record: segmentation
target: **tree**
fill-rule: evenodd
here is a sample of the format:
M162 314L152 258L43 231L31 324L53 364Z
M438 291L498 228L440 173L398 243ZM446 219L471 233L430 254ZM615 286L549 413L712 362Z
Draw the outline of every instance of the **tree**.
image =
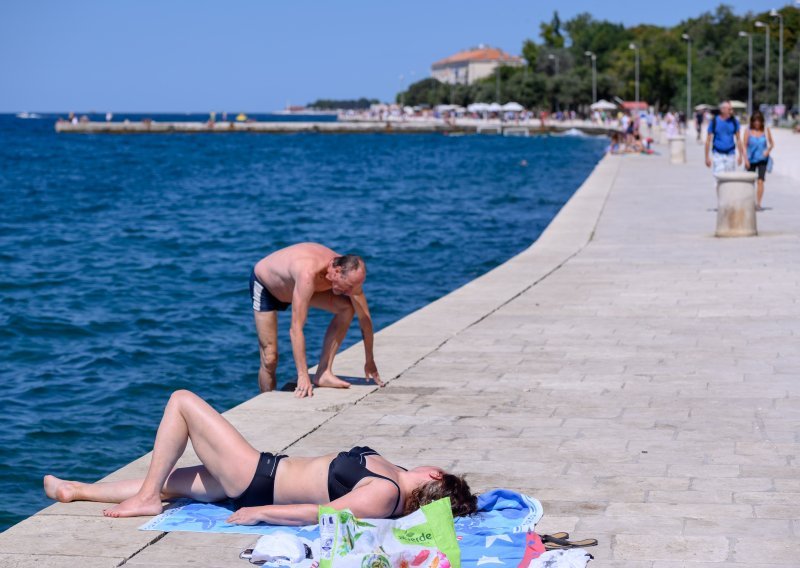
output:
M556 11L551 21L540 26L541 44L526 38L521 51L527 62L526 68L503 67L498 72L501 79L501 102L516 100L529 108L548 109L578 109L591 102L591 61L584 53L590 50L596 57L598 98L632 98L634 91L634 53L628 46L633 41L640 49L640 97L660 110L675 109L684 111L686 103L686 43L681 36L686 32L692 39L692 102L713 104L725 98L747 100L747 40L738 36L739 30L753 32L753 21L769 22L773 36L777 37L777 22L767 12L736 15L729 6L722 5L715 10L683 21L672 27L640 25L627 28L621 24L594 19L589 13L579 14L562 24ZM410 104L435 104L452 102L463 105L494 100L496 74L470 85L449 86L430 79L413 84L403 99ZM800 11L785 6L780 12L784 18L784 103L797 107L798 99L797 69L800 64ZM763 34L753 34L754 103L757 107L764 97L764 49ZM773 65L771 72L771 103L775 103L778 42L773 40L770 46ZM557 58L559 71L555 75L555 61L549 57Z

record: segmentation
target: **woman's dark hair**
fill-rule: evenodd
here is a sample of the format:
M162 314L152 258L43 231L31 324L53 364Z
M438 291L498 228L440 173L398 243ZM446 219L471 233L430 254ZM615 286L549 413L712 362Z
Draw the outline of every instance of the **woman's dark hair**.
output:
M757 121L760 122L760 130L765 128L764 118L763 114L759 111L755 111L750 118L749 127L751 129L755 129L754 123Z
M366 270L365 263L361 257L357 255L348 254L346 255L340 256L333 258L333 267L341 269L342 276L346 276L350 272L359 268L362 267Z
M477 496L472 493L464 477L451 474L445 472L440 479L428 482L413 490L406 500L403 514L408 514L429 503L445 497L449 497L452 511L454 516L466 516L474 514L477 510Z

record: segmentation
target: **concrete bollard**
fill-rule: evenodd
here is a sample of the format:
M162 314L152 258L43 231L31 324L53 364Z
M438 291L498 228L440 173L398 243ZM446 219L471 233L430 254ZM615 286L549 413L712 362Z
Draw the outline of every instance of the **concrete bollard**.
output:
M725 172L716 174L718 203L717 222L715 237L740 237L757 235L755 204L755 182L758 174L749 172Z
M670 150L670 164L681 164L686 163L686 144L685 137L681 136L672 136L668 138Z

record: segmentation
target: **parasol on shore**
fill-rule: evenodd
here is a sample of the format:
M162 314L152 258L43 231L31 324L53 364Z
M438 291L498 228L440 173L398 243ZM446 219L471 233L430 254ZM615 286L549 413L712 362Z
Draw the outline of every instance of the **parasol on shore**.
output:
M614 104L604 99L602 99L593 104L589 107L593 110L614 110L618 107Z

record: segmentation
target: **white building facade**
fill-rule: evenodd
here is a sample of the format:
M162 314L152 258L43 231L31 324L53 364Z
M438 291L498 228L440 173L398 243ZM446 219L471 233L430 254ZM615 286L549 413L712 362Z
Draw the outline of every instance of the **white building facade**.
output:
M497 66L521 67L525 61L520 57L510 55L497 48L483 45L477 47L462 51L432 64L431 69L432 77L444 83L469 85L483 78L493 75Z

